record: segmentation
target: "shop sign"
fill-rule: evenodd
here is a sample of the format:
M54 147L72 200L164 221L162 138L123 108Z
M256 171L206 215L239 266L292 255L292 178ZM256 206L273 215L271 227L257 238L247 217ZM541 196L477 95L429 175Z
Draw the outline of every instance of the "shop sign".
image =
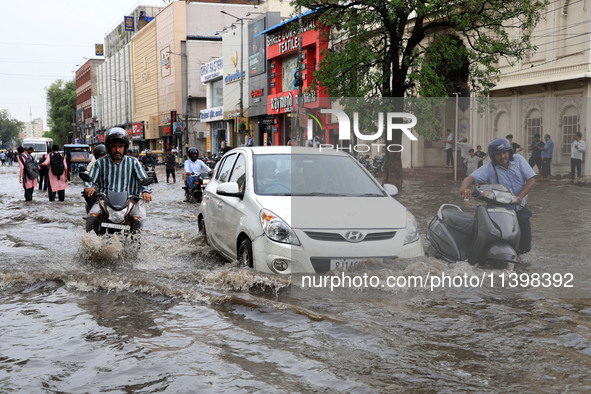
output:
M143 138L143 130L141 121L136 123L131 123L131 128L128 132L132 140L139 140Z
M216 107L205 109L200 111L200 121L203 122L215 121L219 120L223 120L224 113L223 106L219 106L221 107Z
M201 82L205 83L208 81L222 76L223 70L223 58L220 58L205 64L201 66Z
M289 112L293 111L294 103L294 97L292 92L288 92L288 94L283 96L273 97L271 100L271 109L277 113L282 112Z

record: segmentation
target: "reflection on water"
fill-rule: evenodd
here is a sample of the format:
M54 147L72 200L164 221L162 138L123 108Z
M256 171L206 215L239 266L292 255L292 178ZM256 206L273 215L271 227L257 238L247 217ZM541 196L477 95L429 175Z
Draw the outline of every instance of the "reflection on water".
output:
M502 288L498 287L430 289L424 286L326 289L301 287L301 276L285 277L259 274L226 263L206 245L194 222L196 205L183 204L181 185L160 183L153 186L155 201L150 205L139 252L129 254L124 237L106 239L83 233L81 183L72 183L64 203L46 201L46 196L36 191L34 202L24 203L15 171L2 168L0 199L0 333L0 385L5 392L87 392L336 391L374 392L379 391L570 391L583 392L591 390L591 307L588 232L590 228L589 189L566 186L537 186L531 194L529 204L533 212L534 248L521 267L495 273L573 272L576 290L564 293L553 288ZM429 257L388 264L368 263L346 273L350 275L371 275L383 279L393 276L463 275L478 276L490 273L464 263L449 264ZM423 237L428 223L442 202L456 203L471 212L476 204L458 199L458 186L408 181L399 199L416 215Z

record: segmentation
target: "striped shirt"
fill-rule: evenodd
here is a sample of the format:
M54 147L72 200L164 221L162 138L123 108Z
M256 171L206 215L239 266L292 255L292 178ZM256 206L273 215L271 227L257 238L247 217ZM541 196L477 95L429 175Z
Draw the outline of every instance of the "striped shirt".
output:
M143 192L151 193L151 187L141 185L141 181L148 177L137 159L131 156L124 156L122 161L118 165L113 161L109 154L97 160L90 170L89 175L92 179L95 186L99 192L106 193L107 191L122 192L139 195ZM92 183L86 182L84 187L93 187Z

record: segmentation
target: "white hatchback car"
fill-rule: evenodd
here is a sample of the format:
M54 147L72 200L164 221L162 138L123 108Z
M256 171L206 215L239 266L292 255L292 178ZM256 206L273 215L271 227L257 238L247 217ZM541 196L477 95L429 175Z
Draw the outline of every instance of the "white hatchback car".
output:
M351 155L341 152L311 148L278 146L274 147L241 147L228 152L216 167L214 175L205 191L198 215L199 229L204 232L210 245L229 260L235 260L258 271L270 273L318 273L340 268L348 268L362 261L424 256L424 252L414 217L405 207L393 198L398 191L394 185L380 185Z

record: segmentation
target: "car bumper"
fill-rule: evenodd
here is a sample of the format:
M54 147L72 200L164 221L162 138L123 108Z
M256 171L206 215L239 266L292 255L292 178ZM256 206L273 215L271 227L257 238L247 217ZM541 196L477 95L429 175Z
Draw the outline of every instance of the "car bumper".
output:
M346 266L348 262L371 261L380 261L384 263L401 258L408 258L425 256L421 239L405 245L401 245L401 240L397 239L386 241L381 241L366 245L346 242L311 242L298 234L303 245L294 245L284 244L272 241L263 234L252 241L253 254L255 263L255 270L268 273L280 274L313 273L327 272L333 269L337 260Z

